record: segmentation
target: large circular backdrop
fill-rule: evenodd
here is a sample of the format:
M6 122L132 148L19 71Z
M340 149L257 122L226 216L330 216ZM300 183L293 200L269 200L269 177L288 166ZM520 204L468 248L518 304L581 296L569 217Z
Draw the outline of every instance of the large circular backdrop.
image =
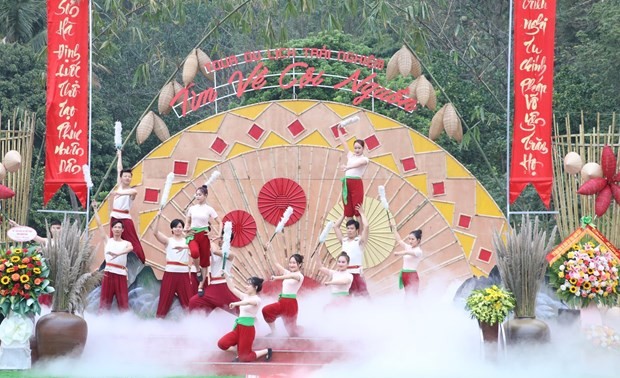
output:
M328 221L337 219L342 210L339 165L347 161L333 127L345 118L357 115L360 121L347 127L346 138L351 148L355 139L365 139L370 163L363 177L366 194L364 206L370 222L369 246L364 261L366 277L371 294L397 290L397 273L401 267L401 259L392 256L397 244L390 230L388 217L393 217L402 236L415 229L422 229L425 257L418 269L422 280L461 281L473 275L487 275L496 262L491 239L494 231L500 231L507 225L502 212L476 178L445 150L419 133L393 120L361 108L329 102L309 100L292 100L256 104L212 116L179 132L153 150L133 168L133 183L139 192L131 211L144 247L148 263L160 276L165 265L165 252L148 229L158 210L161 193L168 172L175 172L175 179L168 201L163 210L162 232L169 232L167 223L174 218L184 218L184 211L199 186L216 170L222 174L209 188L208 202L217 211L220 219L239 219L234 231L243 236L235 248L239 257L235 265L242 275L270 276L274 261L285 262L286 257L298 252L306 256L305 274L316 279L320 264L330 265L341 250L332 230L325 244L314 253L320 233ZM281 234L275 236L273 256L266 254L263 247L273 233L278 220L289 202L295 211ZM391 208L389 215L378 200L378 188L383 185ZM105 200L99 211L102 222L109 223L109 201ZM103 251L99 251L97 264L103 260Z

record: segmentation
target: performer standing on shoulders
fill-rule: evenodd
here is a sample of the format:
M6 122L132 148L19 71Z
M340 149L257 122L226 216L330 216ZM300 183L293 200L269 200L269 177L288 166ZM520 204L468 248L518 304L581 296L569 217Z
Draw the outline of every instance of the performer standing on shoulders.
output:
M278 302L265 306L262 310L263 316L272 331L268 336L273 336L276 331L275 321L277 317L282 316L284 324L289 336L294 337L298 336L299 332L297 325L298 306L297 299L297 293L303 283L304 277L300 270L303 263L303 257L299 254L293 254L288 260L288 270L276 262L275 265L278 270L280 275L272 275L270 280L282 280L282 290ZM267 243L267 249L272 248L271 243Z
M252 347L255 336L255 330L254 325L256 317L261 301L257 294L262 290L263 279L256 277L248 278L245 293L235 288L230 274L224 273L229 290L242 300L230 303L229 307L232 309L239 307L239 316L235 322L235 326L232 331L223 336L218 342L218 348L226 351L237 352L237 357L232 361L251 362L264 356L266 361L272 360L272 349L270 348L257 351L253 351Z
M344 209L344 216L347 218L359 217L360 215L357 210L357 206L363 204L364 194L364 189L362 177L370 160L362 153L364 152L365 142L359 139L354 142L354 152L350 151L341 127L337 127L337 132L345 153L348 162L340 167L346 173L342 180L342 194Z
M362 223L362 230L360 236L360 223L352 219L346 222L346 237L343 237L340 228L345 216L344 214L337 220L334 229L337 238L342 244L342 250L347 253L350 261L346 271L353 275L353 281L350 288L350 294L356 296L369 296L366 283L362 275L363 269L363 263L364 249L366 245L368 237L369 229L368 223L361 204L359 204L356 209L360 215L360 219Z
M100 310L109 310L115 296L119 311L124 311L129 309L128 300L128 288L127 283L128 279L126 266L127 260L127 254L131 252L133 248L130 242L122 239L123 230L123 223L118 220L110 223L111 227L112 238L108 237L101 223L98 213L96 202L93 201L94 216L102 237L106 241L104 247L106 264L104 270L104 274L101 287Z
M403 256L403 266L399 276L399 289L405 289L405 296L409 298L417 296L419 289L419 276L417 272L417 268L423 255L420 245L422 236L422 230L417 230L411 231L407 236L406 241L404 241L397 232L396 225L392 218L391 223L393 232L398 243L405 251L395 251L394 255L399 256Z
M175 295L177 295L181 305L184 309L188 309L190 297L192 296L190 267L189 250L183 232L185 224L181 219L174 219L170 224L172 237L169 237L158 231L159 222L161 211L157 215L155 221L150 227L158 241L164 245L166 249L166 264L164 273L161 284L159 300L156 316L163 319L168 313L173 301Z
M189 305L190 311L201 310L205 311L208 316L216 307L236 315L240 314L238 307L230 308L230 303L240 301L239 297L235 296L231 291L226 284L226 280L223 276L224 272L229 274L232 268L235 255L232 251L228 253L224 256L221 249L223 242L223 237L216 239L218 243L211 243L211 264L209 268L209 283L204 289L202 296L194 295L190 298ZM234 238L234 234L231 234L231 242Z
M187 211L186 218L186 231L188 235L187 239L191 256L196 261L197 259L201 270L202 279L198 287L198 296L204 295L204 285L207 278L207 270L210 265L211 245L209 237L210 225L210 221L214 220L218 226L214 229L215 235L219 235L221 226L216 212L212 207L207 204L207 199L208 191L207 186L204 185L196 189L195 196L196 204L191 206Z
M129 241L133 247L133 251L143 264L145 261L145 255L130 214L130 208L137 194L137 190L131 188L132 173L130 169L123 169L122 158L122 152L119 148L117 151L117 164L118 176L116 189L110 193L112 200L112 206L110 216L110 223L111 225L118 221L122 222L123 230L122 239ZM113 236L111 229L110 236Z
M332 302L331 306L342 301L343 298L347 298L349 295L350 288L353 281L353 275L347 272L347 268L351 259L346 252L343 252L338 256L337 261L336 270L332 270L322 267L318 270L331 278L323 284L331 286Z

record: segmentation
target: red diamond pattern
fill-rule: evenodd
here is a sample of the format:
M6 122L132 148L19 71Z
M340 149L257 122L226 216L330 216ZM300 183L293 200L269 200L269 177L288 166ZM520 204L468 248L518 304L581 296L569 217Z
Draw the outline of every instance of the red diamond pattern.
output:
M482 248L481 248L478 253L478 259L486 263L489 263L490 260L493 252L489 250Z
M224 140L219 137L216 137L212 144L210 148L218 154L222 154L228 146L228 145Z
M445 189L444 182L435 182L437 183L432 183L433 193L434 196L444 195L445 193Z
M145 187L144 202L154 203L158 203L159 201L159 197L160 189L146 188Z
M288 126L288 129L291 133L293 137L296 137L302 133L305 129L304 127L299 120L296 120Z
M367 148L370 152L380 146L380 144L377 137L374 134L368 137L364 140Z
M405 158L401 159L401 163L403 167L403 171L406 172L412 171L416 169L418 169L417 168L414 157L407 157L409 158Z
M189 164L187 161L176 161L175 159L173 167L173 173L176 175L182 176L186 176L188 174L188 170Z
M259 126L257 124L253 124L249 130L248 132L249 136L253 138L256 141L258 141L264 133L264 129L263 129Z
M335 139L338 139L337 129L339 126L339 124L337 124L331 127L332 136L333 135ZM340 131L343 135L347 135L348 134L345 128L340 127Z
M458 222L458 226L462 228L469 229L469 228L471 224L472 217L468 215L462 214L460 214L459 217Z

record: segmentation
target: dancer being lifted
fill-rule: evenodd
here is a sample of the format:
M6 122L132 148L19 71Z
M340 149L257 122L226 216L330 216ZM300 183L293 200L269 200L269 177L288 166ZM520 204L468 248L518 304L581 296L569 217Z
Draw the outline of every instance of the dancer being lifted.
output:
M335 234L342 245L342 250L347 253L350 260L347 268L347 272L353 274L353 280L350 289L350 294L356 296L369 296L366 283L362 275L363 271L363 265L364 249L366 245L368 237L369 229L368 223L361 204L358 204L356 210L360 214L361 226L361 235L360 232L360 223L352 219L348 220L346 224L346 237L343 236L340 227L345 217L344 213L336 222L334 229Z
M237 357L232 362L251 362L264 356L266 361L272 360L272 348L255 351L251 350L255 336L255 329L254 325L256 317L261 301L258 294L262 289L263 279L256 277L249 278L244 292L236 289L231 276L225 272L224 274L228 288L235 295L242 300L230 303L229 307L232 309L239 307L239 316L236 320L233 330L222 337L218 342L218 347L223 350L237 353Z
M344 137L343 130L341 127L337 127L337 132L345 153L347 161L348 162L340 167L346 173L342 180L342 195L344 210L344 216L347 218L359 217L360 215L357 206L363 204L364 194L364 189L362 177L370 160L362 153L364 152L365 142L359 139L354 142L354 148L353 152L349 150L347 142Z
M417 296L419 289L419 276L417 272L417 268L422 258L423 254L422 250L420 246L422 235L422 230L417 230L411 231L407 236L405 242L398 234L395 221L391 218L390 223L395 237L398 243L405 250L399 251L395 251L394 255L403 257L403 264L402 269L399 275L399 289L405 289L405 298L411 298Z
M130 242L121 238L124 230L123 223L119 220L111 221L110 225L112 237L108 237L99 218L97 204L93 200L94 217L101 235L105 241L104 250L105 261L106 263L101 287L100 310L109 310L115 296L119 311L124 311L129 309L128 301L127 270L126 266L127 262L127 254L131 252L133 248Z
M161 211L159 211L155 220L150 227L156 238L166 249L166 264L161 284L159 300L156 316L160 318L166 317L172 304L175 295L178 296L181 305L184 309L188 309L190 298L192 295L191 280L193 279L190 272L190 266L189 249L187 245L183 231L185 225L183 221L179 219L173 219L170 225L172 235L170 238L158 230Z
M186 231L188 235L187 239L191 256L194 260L194 263L198 262L202 277L199 283L198 290L198 296L204 295L204 285L207 278L208 267L210 266L211 246L209 235L211 228L210 224L212 220L216 223L217 227L214 227L215 235L219 235L221 227L216 211L207 204L208 189L206 185L197 188L195 194L195 200L196 204L192 205L187 211L186 218Z
M110 216L110 225L112 225L117 221L121 221L123 228L122 239L130 242L133 250L142 263L145 263L145 255L138 236L132 219L130 213L131 206L137 194L137 190L131 188L132 172L130 169L123 169L122 158L122 151L117 148L117 169L118 173L117 184L117 188L110 193L112 200L112 204ZM109 236L113 236L111 228Z
M202 310L208 315L217 308L222 309L235 315L239 315L239 307L229 308L230 303L240 301L239 297L230 290L226 284L226 280L223 276L224 272L230 274L235 257L235 253L231 251L224 256L222 252L223 237L220 237L211 244L211 263L209 269L209 284L204 288L202 296L194 295L190 298L189 307L190 311ZM231 233L231 242L234 238L234 234Z
M299 254L293 254L288 260L288 270L276 262L275 265L278 270L279 275L272 275L270 280L282 280L282 290L278 302L265 306L262 310L263 316L272 331L268 336L274 335L276 331L275 320L281 316L289 336L294 337L299 336L299 330L297 324L298 306L297 299L297 294L303 283L304 277L300 270L303 263L303 257ZM267 249L271 251L271 243L266 244Z

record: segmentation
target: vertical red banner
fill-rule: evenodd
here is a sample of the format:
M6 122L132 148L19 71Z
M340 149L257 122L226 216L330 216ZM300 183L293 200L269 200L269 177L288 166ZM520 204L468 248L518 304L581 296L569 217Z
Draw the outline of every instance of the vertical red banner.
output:
M86 204L87 188L81 166L88 163L88 129L89 31L89 2L85 0L47 0L48 40L47 94L46 103L46 151L44 189L44 203L45 205L65 183L75 192L82 205Z
M556 0L515 0L514 35L514 121L509 192L510 203L514 202L529 183L533 185L546 207L549 209L552 191L553 173L551 148L553 80L554 66L554 45Z

